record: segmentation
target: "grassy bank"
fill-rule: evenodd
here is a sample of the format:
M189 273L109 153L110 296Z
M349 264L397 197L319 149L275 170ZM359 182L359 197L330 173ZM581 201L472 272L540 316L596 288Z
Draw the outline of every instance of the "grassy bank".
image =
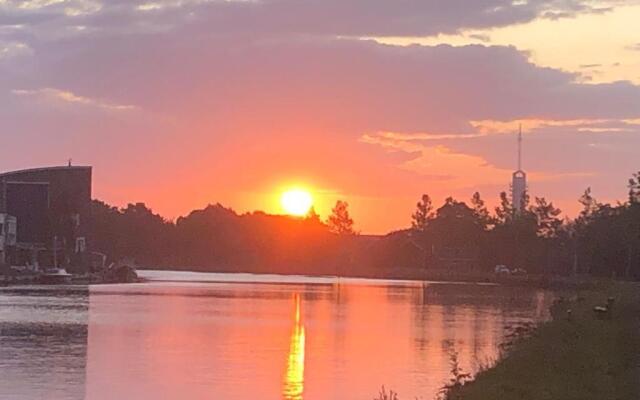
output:
M614 284L580 293L574 293L569 300L556 304L552 310L553 320L513 343L496 366L478 374L474 381L452 388L446 395L447 400L507 400L511 399L552 400L627 400L640 400L640 286L636 284ZM608 297L615 299L613 305L608 312L595 313L593 307L606 305Z

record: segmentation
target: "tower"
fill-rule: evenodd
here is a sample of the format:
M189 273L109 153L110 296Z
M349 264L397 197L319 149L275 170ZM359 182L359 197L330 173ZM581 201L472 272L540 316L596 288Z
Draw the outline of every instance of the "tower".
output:
M523 201L527 191L526 174L522 169L522 130L520 124L517 141L517 170L512 175L512 203L515 211L518 212L522 211Z

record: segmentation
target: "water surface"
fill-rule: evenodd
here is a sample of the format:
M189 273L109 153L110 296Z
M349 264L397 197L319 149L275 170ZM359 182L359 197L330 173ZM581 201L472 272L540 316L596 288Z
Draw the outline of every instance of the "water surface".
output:
M233 274L214 274L142 271L152 281L142 284L89 286L17 287L0 288L0 399L223 399L372 399L382 384L400 392L402 399L432 399L449 376L451 352L457 351L463 370L474 373L480 365L494 361L509 325L545 319L552 295L548 292L488 285Z

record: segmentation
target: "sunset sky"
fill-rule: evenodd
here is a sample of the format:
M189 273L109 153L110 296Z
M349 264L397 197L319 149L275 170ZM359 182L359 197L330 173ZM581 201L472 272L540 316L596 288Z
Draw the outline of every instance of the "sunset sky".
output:
M309 189L323 218L338 198L349 201L357 229L365 233L380 233L409 226L412 209L422 193L429 193L438 204L449 195L465 201L477 190L491 205L508 186L516 161L516 130L522 124L524 136L524 168L528 171L530 194L550 198L570 216L578 210L577 198L588 185L600 201L625 200L627 178L640 167L640 0L191 0L0 0L0 171L73 162L94 167L94 196L115 205L141 201L170 219L217 201L240 212L259 210L280 213L279 195L292 187Z

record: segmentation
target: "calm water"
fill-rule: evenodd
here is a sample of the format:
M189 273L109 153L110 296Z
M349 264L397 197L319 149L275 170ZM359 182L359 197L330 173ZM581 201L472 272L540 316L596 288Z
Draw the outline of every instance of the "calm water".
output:
M0 288L0 399L226 399L372 399L383 384L400 392L402 399L432 399L449 375L449 352L455 348L465 371L473 371L495 358L507 326L521 322L544 319L552 298L549 292L480 285L318 278L260 276L239 274L208 274L146 271L142 274L154 281L145 284L123 285Z

